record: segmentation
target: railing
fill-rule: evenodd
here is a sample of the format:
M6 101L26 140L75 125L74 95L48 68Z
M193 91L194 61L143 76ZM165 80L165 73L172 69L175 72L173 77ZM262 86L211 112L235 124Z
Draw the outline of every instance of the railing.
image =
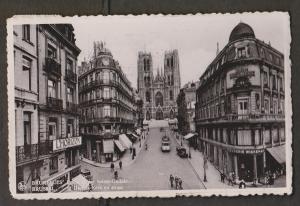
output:
M94 118L81 118L80 123L91 123L106 122L110 122L112 123L117 122L122 123L133 124L134 122L135 121L131 119L127 119L118 117L96 117Z
M194 120L199 121L231 121L248 120L255 120L259 121L274 120L281 121L279 120L284 120L285 116L284 114L229 114L227 115L214 117L204 118L197 118Z
M54 74L61 76L61 64L56 61L56 60L52 58L46 57L45 71L46 70L48 72L52 72Z
M66 75L65 73L66 80L69 80L75 83L77 82L77 74L71 70L70 69L66 69Z
M72 113L77 113L77 111L78 105L74 103L70 102L66 102L66 111Z
M38 157L38 144L32 144L28 145L16 146L16 162L18 163L26 161L31 160Z
M49 155L47 154L52 153L53 149L53 140L43 140L45 141L41 141L39 144L39 155Z
M60 99L55 98L51 97L48 97L47 100L47 106L52 109L61 110L62 110L63 106L62 105L62 100Z

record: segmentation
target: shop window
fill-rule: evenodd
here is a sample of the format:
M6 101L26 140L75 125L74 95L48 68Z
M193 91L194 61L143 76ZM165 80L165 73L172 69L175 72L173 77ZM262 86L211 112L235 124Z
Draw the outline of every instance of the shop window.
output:
M27 25L23 25L22 28L23 40L30 42L30 25L26 24Z
M237 131L238 145L252 145L252 141L251 130L239 130Z

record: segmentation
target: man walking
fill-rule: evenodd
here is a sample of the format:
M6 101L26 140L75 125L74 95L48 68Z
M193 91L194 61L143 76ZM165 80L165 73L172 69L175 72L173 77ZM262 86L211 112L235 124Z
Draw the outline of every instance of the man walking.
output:
M183 189L182 185L182 181L183 182L181 178L178 179L179 189L182 190Z
M111 166L111 172L115 171L114 170L114 163L112 161L110 168Z
M122 169L122 161L120 160L119 163L119 167L121 171Z
M178 178L179 177L175 176L175 189L178 189Z
M172 174L170 174L170 179L169 177L171 188L173 188L173 186L174 178Z

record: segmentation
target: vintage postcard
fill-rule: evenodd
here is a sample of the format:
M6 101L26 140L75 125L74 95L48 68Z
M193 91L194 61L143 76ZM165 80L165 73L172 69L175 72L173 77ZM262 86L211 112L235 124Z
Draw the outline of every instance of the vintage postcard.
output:
M67 199L90 198L202 196L220 195L225 196L273 194L277 195L292 194L292 126L290 45L291 41L289 14L284 12L252 13L177 15L103 16L68 17L35 15L15 16L7 20L9 131L9 184L12 197L19 199L47 199L52 198Z

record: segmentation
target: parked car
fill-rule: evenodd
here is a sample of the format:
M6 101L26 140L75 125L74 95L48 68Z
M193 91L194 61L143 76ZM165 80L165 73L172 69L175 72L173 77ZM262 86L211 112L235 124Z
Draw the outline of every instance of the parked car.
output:
M86 169L82 169L84 170L81 170L81 173L87 180L92 181L92 176L90 170Z
M182 158L187 158L188 156L186 149L183 147L176 147L177 155Z

